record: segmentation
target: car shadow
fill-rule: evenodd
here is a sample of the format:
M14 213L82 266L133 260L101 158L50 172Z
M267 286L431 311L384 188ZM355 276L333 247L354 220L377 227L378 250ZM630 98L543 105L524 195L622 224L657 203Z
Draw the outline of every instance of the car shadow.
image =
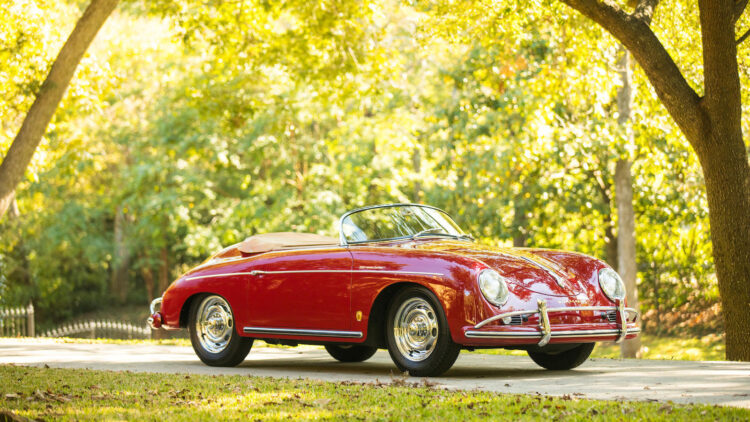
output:
M360 375L364 377L398 377L402 375L392 362L374 361L355 363L344 363L335 361L328 357L313 358L309 357L299 357L295 358L269 359L254 359L243 362L238 368L261 370L271 370L289 374L293 376L305 376L305 374L354 375ZM525 367L521 368L474 365L462 364L458 363L439 378L464 379L498 379L502 380L525 379L538 379L588 376L604 372L603 371L585 370L552 371L539 368L533 368Z
M493 379L497 378L510 380L513 379L538 379L588 376L603 373L603 371L598 371L576 369L570 370L548 370L541 368L519 368L477 367L465 367L457 365L441 376L446 378L459 379L463 378L470 379L484 378Z

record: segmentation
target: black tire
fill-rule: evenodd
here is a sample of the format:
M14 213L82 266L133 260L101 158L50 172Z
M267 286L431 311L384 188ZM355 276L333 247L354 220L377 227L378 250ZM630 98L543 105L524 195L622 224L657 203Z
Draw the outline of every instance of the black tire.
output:
M386 339L389 353L393 361L402 372L407 371L413 376L438 376L450 369L455 362L461 350L460 346L453 342L442 306L434 294L425 288L417 287L409 287L397 293L392 300L388 310L386 326ZM405 327L407 322L420 331L405 331L397 337L394 330L397 325ZM411 340L417 340L411 344L407 342Z
M362 362L372 357L378 348L361 345L326 345L325 348L332 357L341 362Z
M234 324L233 312L225 299L217 295L205 295L195 299L191 304L189 314L189 328L191 343L195 352L202 362L210 366L225 367L233 367L243 362L252 347L253 339L239 335ZM221 322L214 325L211 321L217 321Z
M556 354L541 352L536 352L528 351L528 354L533 361L543 368L551 370L569 370L578 367L587 360L595 346L595 343L585 343L570 349Z

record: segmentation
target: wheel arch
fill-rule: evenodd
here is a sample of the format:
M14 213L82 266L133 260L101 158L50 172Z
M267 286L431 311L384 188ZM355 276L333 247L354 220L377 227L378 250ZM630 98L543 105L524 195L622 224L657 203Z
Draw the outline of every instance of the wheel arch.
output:
M194 301L198 300L203 297L212 294L216 294L209 292L199 292L191 295L184 301L180 311L179 322L179 328L188 328L190 310L192 305ZM223 298L223 295L218 295Z
M372 304L370 308L368 321L366 338L363 344L374 347L381 348L386 348L387 346L385 335L386 319L389 304L394 296L404 289L412 287L416 287L425 289L432 293L438 301L439 306L441 306L444 314L446 313L446 307L441 298L431 286L411 281L400 281L388 285L379 292Z

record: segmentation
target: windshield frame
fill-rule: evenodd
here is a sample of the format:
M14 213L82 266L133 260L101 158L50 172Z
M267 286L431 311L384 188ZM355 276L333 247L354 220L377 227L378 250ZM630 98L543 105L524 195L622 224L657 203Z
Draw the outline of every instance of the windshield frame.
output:
M340 217L339 222L339 237L341 246L345 246L379 242L409 239L413 236L405 236L381 239L370 239L362 241L358 241L348 242L343 230L344 220L351 215L357 213L374 209L384 208L407 207L417 207L433 209L443 214L453 222L463 236L464 232L447 212L441 209L430 205L407 203L394 203L392 204L385 204L369 206L355 209L347 212ZM455 235L448 235L452 237Z

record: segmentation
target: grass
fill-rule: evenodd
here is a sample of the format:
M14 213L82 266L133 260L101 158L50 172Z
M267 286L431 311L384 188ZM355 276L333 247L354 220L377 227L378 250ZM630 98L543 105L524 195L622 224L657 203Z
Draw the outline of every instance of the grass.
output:
M725 360L725 347L723 337L715 335L709 335L699 338L658 337L647 335L642 335L642 359L671 360L704 360L708 361ZM601 358L620 359L620 346L611 342L607 343L598 343L591 355L592 358ZM522 356L526 355L526 351L498 349L485 349L476 351L480 353L493 354L502 354Z
M669 403L619 402L584 400L569 396L554 398L536 395L516 395L471 391L446 391L428 383L412 384L397 376L387 383L359 384L277 379L249 376L176 375L26 367L0 364L0 408L19 416L34 419L77 420L214 420L221 419L251 420L314 419L337 420L394 420L417 419L442 420L484 420L488 418L523 420L545 419L578 421L605 420L747 420L750 416L750 410L701 405L677 405Z
M725 346L723 336L709 335L699 338L656 337L645 334L642 338L642 359L671 360L685 360L708 361L725 360ZM606 358L620 358L620 346L612 343L598 343L591 357Z

